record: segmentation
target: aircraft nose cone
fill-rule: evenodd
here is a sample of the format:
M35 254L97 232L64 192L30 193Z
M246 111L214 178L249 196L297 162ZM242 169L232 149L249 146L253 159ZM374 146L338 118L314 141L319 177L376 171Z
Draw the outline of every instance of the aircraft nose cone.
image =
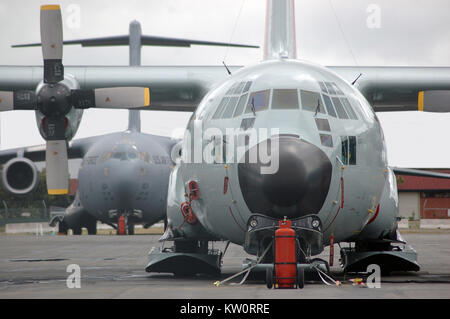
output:
M118 203L120 209L129 209L133 204L136 193L136 182L137 180L136 175L133 169L129 168L130 169L124 169L117 173L116 179L114 187L114 192L117 199Z
M270 165L262 163L259 158L255 163L250 162L248 154L244 162L238 164L238 174L241 191L248 207L254 213L258 213L278 218L285 216L292 218L318 213L323 205L329 189L332 171L332 166L326 154L318 147L296 137L281 135L274 144L274 140L263 142L254 147L258 148L268 146L271 151L272 162L278 155L278 169L263 175L261 168ZM252 149L246 152L251 153Z

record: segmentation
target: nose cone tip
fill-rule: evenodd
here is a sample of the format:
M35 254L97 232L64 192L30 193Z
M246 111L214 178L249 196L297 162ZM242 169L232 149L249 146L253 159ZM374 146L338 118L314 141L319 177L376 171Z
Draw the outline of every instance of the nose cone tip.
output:
M327 156L321 149L314 145L295 137L289 136L280 136L275 143L271 142L271 157L274 161L274 156L278 156L278 169L268 174L261 174L261 168L270 164L262 164L259 160L255 163L246 162L238 164L238 171L239 181L242 193L248 207L253 213L260 213L274 217L280 217L287 216L291 218L318 213L322 207L328 192L331 180L332 166ZM259 147L268 141L259 144L255 147Z

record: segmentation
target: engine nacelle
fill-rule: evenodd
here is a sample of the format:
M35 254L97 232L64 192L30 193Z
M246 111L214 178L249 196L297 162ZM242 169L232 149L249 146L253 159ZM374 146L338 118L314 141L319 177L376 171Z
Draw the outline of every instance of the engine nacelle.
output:
M83 113L83 109L76 109L72 107L66 115L66 123L65 136L66 140L70 141L75 135L77 131L81 121ZM44 127L42 127L46 125L46 119L45 115L38 110L35 111L37 125L40 133L43 139L47 141L47 138ZM65 86L70 90L81 88L78 82L71 74L66 74L63 81L59 82L61 84ZM44 83L40 82L36 90L36 95L43 87Z
M36 165L30 160L26 158L21 157L17 157L8 161L4 166L2 173L2 183L6 190L13 194L20 195L27 194L35 190L39 182L39 174Z

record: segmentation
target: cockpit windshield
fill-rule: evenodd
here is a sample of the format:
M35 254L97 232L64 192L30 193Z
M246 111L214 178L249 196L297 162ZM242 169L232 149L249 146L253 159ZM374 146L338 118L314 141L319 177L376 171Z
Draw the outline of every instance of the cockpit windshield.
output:
M131 144L118 144L113 147L111 154L111 158L123 161L128 161L137 159L139 154L136 146Z

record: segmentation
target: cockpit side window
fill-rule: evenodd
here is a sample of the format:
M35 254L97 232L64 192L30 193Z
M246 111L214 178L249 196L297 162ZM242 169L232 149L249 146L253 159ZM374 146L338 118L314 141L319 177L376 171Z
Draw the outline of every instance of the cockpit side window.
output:
M222 118L231 118L234 112L238 99L237 95L233 97L230 97L229 101L226 106L222 116Z
M329 115L335 117L336 119L337 115L336 112L332 103L331 100L328 95L322 94L324 95L322 95Z
M252 82L251 81L247 81L245 85L242 93L248 92L248 91L251 86Z
M234 91L239 84L237 81L236 83L235 83L229 88L225 94L228 95L233 94Z
M234 112L233 117L235 117L241 115L243 111L245 104L247 101L248 94L245 94L241 96L239 100L236 108Z
M351 119L357 119L357 116L354 111L347 98L340 98L340 100L342 103L342 104L347 112L347 113Z
M323 93L322 95L328 112L331 116L336 117L343 119L350 119L357 120L358 116L352 106L347 97L337 84L333 82L319 82L319 84ZM325 94L326 91L329 94ZM332 107L334 103L334 108Z
M332 100L337 112L339 118L344 119L348 119L349 117L346 112L342 104L339 99L340 98L334 97L333 96Z
M328 93L328 92L324 83L325 82L319 82L319 86L320 86L322 92L324 93Z
M313 112L326 113L323 105L321 97L319 93L310 91L300 90L301 99L301 103L303 110L311 111Z
M225 106L226 106L230 98L228 97L224 97L221 101L216 110L212 118L212 119L216 119L219 118L223 111Z
M237 95L241 94L244 87L246 83L247 82L239 82L239 83L236 87L233 93L234 94L239 94Z
M249 98L245 112L246 113L257 112L267 110L269 106L269 102L270 90L264 90L260 91L252 92Z
M331 82L324 82L325 85L327 89L329 94L332 95L338 94L337 93L334 88L334 87Z
M297 89L275 89L273 90L272 101L272 109L299 109L299 107L298 94Z

